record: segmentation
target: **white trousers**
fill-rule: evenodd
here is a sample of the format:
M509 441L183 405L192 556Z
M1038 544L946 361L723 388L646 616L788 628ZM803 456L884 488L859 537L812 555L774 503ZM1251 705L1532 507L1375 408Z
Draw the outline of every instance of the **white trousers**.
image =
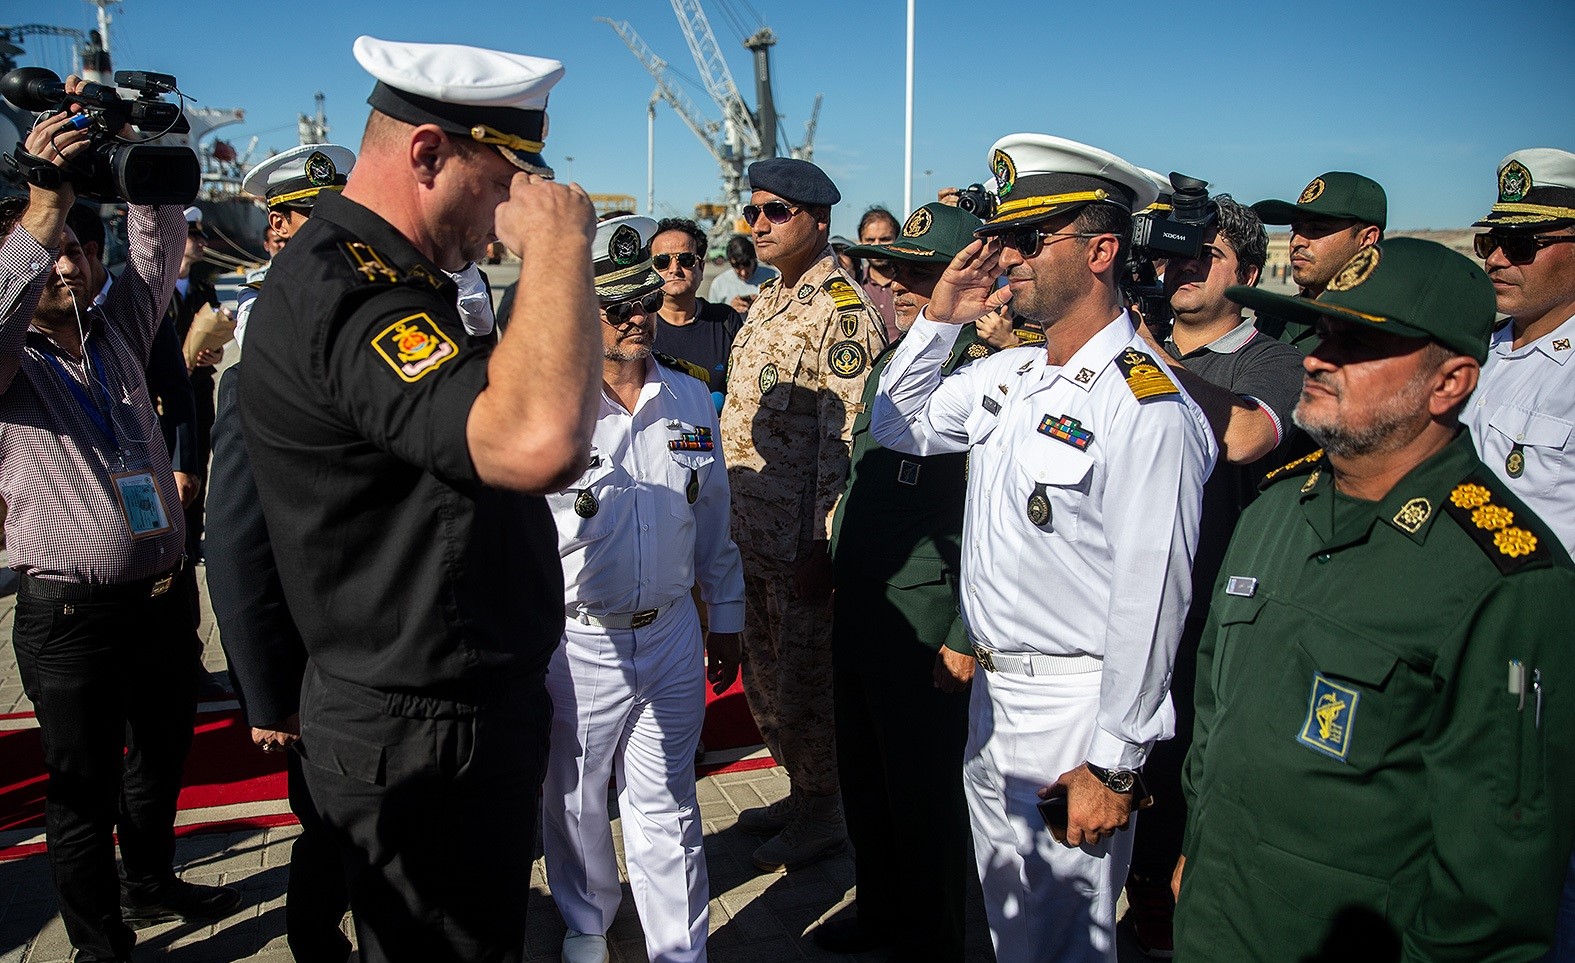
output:
M997 963L1116 963L1114 920L1116 902L1124 884L1131 857L1133 826L1096 845L1069 848L1054 841L1037 810L1037 790L1084 761L1094 730L1102 674L1099 670L1071 675L1031 677L980 671L974 677L964 772L965 787L984 902Z
M628 874L651 963L683 963L706 960L709 888L694 768L705 703L703 648L695 606L686 594L649 626L638 629L608 629L567 621L564 640L550 666L546 684L554 703L550 750L542 804L546 871L552 895L567 928L584 933L606 934L620 904L620 887L607 802L608 780L616 779Z

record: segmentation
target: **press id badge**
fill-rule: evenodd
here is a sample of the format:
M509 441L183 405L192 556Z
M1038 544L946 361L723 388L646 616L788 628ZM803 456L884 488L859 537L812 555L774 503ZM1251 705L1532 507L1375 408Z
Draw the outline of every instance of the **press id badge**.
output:
M137 540L165 533L173 529L158 486L152 473L147 470L116 472L110 475L121 509L127 521L133 539Z

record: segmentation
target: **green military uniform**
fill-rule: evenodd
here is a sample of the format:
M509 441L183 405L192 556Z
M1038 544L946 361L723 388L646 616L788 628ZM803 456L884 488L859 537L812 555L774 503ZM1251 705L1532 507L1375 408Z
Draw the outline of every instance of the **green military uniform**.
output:
M1534 960L1549 948L1559 890L1575 827L1575 658L1565 612L1575 581L1569 557L1549 529L1477 458L1468 433L1460 429L1444 447L1414 466L1375 503L1337 491L1330 461L1317 452L1270 475L1263 495L1244 513L1221 570L1198 656L1194 740L1183 779L1189 813L1176 932L1177 958L1191 960L1401 959L1434 961ZM1479 267L1431 242L1398 238L1360 252L1331 282L1316 312L1407 338L1429 337L1481 362L1492 321L1492 291ZM1243 304L1284 306L1293 299L1234 287L1227 294Z

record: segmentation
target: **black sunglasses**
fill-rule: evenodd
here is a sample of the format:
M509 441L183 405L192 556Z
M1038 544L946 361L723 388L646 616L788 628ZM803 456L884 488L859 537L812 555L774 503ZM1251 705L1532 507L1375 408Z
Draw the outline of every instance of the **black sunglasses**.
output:
M1537 251L1552 244L1575 242L1575 235L1504 235L1489 233L1480 233L1474 236L1474 251L1479 258L1485 261L1497 250L1502 250L1507 260L1513 264L1525 264L1535 259Z
M1024 228L999 234L999 239L1003 246L1018 251L1024 259L1031 259L1037 256L1045 245L1045 238L1056 238L1060 239L1097 237L1106 232L1082 232L1068 233L1044 232L1034 228Z
M664 300L662 291L658 289L647 294L640 298L603 306L606 322L615 327L621 326L628 321L637 309L643 313L648 314L655 312L660 308Z
M694 254L689 252L683 252L675 255L669 254L662 254L654 255L652 259L653 266L660 271L668 269L674 258L680 267L686 269L693 269L700 259Z
M742 213L746 223L752 226L763 212L770 222L774 224L783 224L789 221L800 209L779 201L774 201L761 205L752 204L744 207Z

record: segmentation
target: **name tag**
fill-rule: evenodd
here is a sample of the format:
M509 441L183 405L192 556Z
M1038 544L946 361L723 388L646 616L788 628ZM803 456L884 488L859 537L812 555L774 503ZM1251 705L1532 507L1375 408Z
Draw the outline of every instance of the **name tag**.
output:
M1256 578L1244 576L1232 576L1228 578L1225 591L1227 595L1243 597L1251 597L1255 595L1258 582Z
M151 472L145 471L127 471L110 475L118 501L133 539L137 540L165 533L171 530L172 526L158 486Z
M994 399L988 396L984 396L981 403L983 408L992 415L998 415L1001 409L1000 403Z

